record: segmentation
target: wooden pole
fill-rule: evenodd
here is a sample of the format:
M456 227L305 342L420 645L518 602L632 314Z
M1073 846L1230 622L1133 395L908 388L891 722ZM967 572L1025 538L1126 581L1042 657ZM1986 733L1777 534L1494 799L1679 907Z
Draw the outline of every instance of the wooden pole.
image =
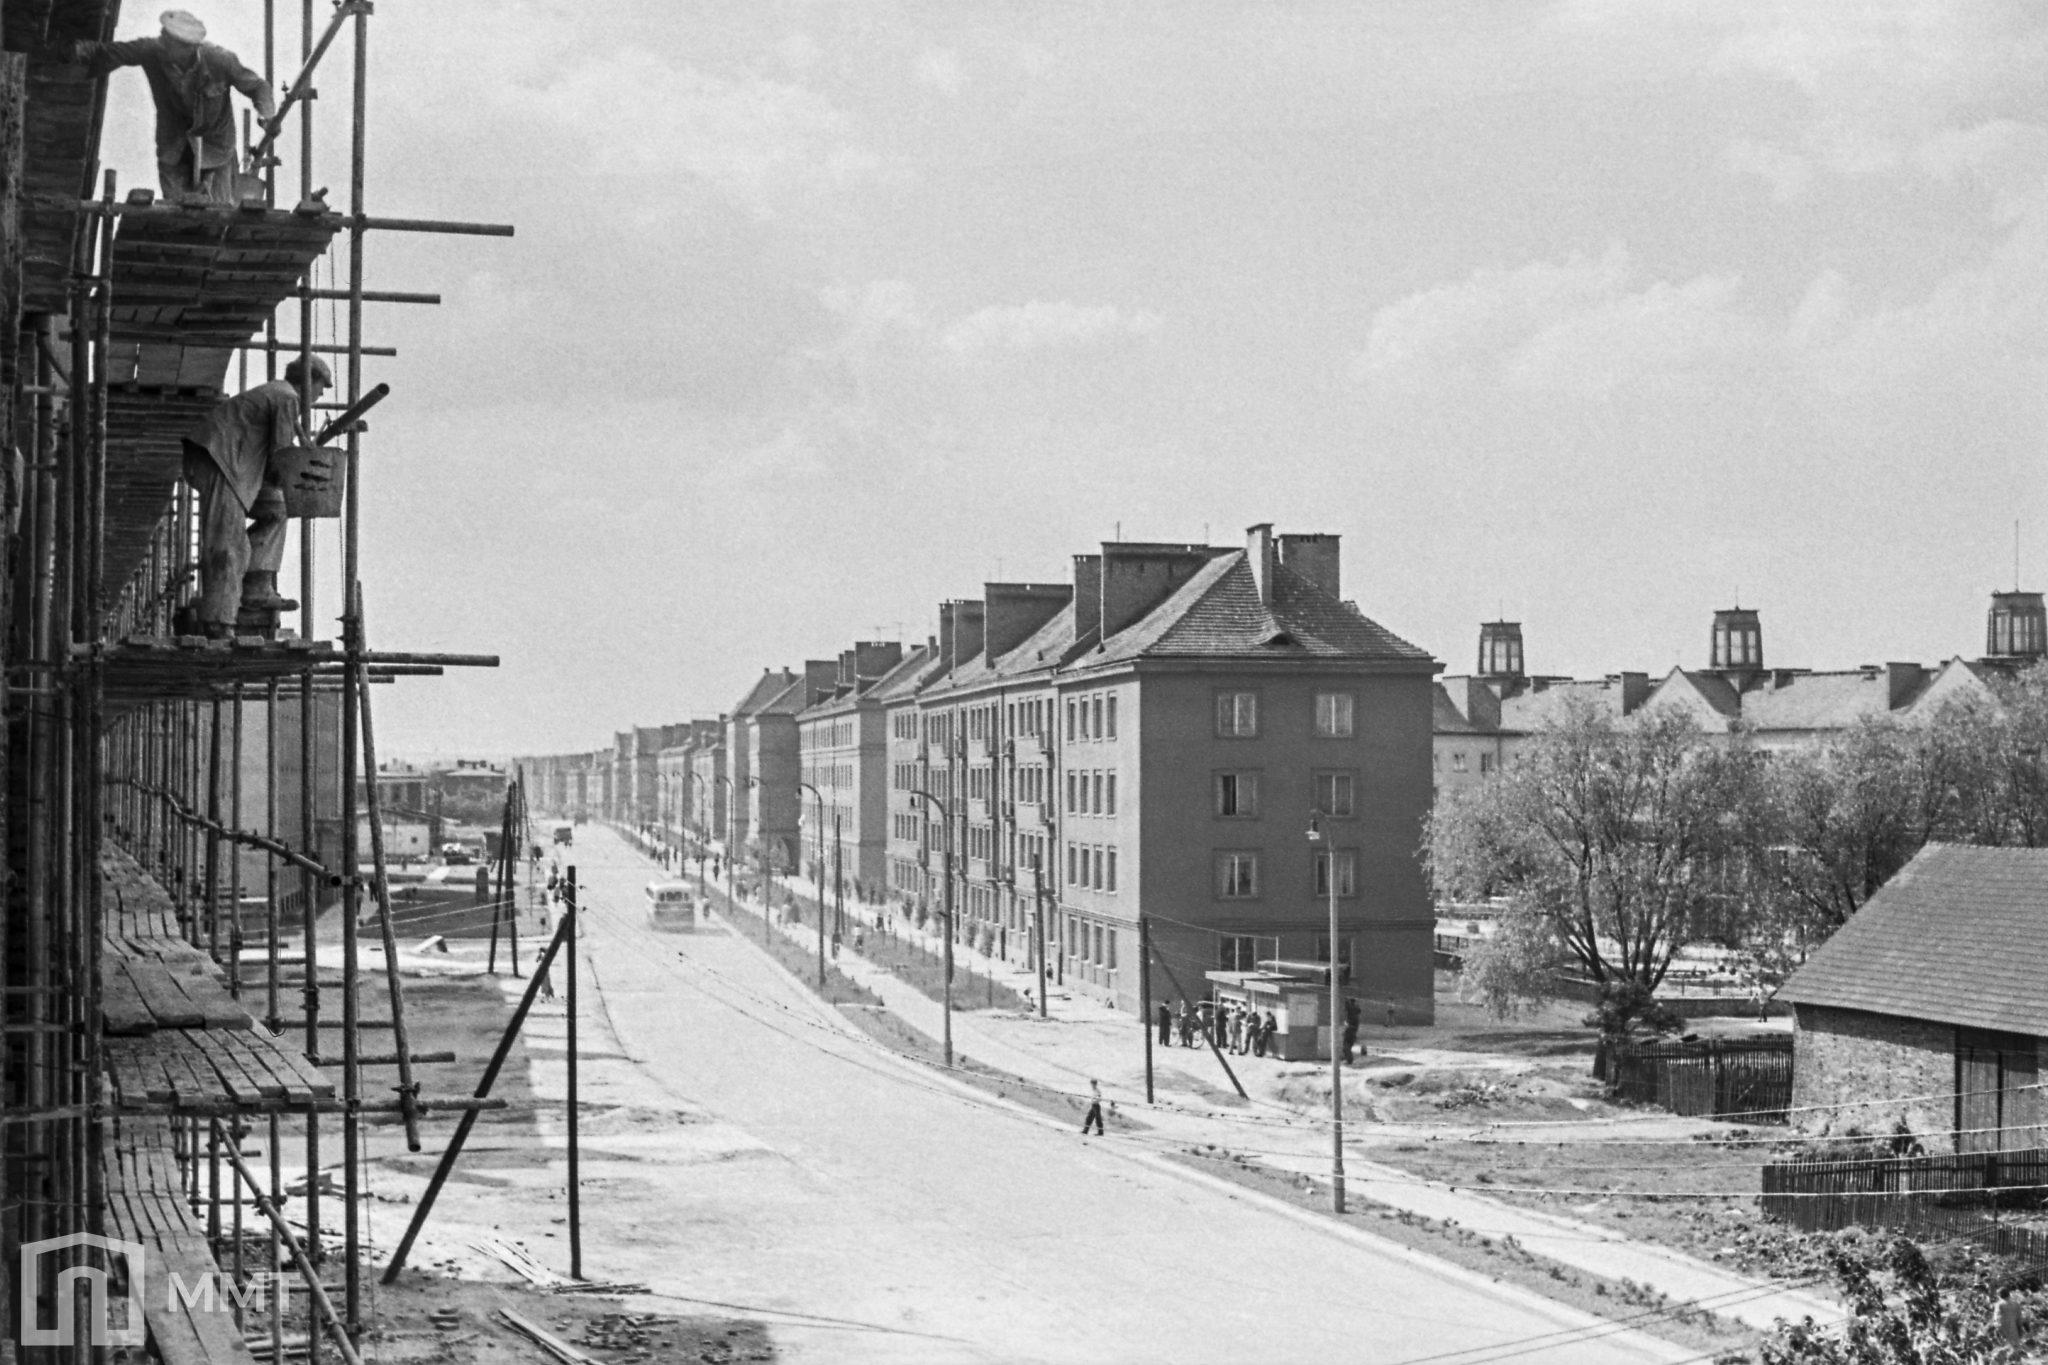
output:
M485 1100L489 1095L556 956L565 941L574 914L565 914L529 981L525 991L473 1093L474 1100ZM466 1109L420 1201L407 1230L380 1278L385 1285L394 1284L418 1235L465 1144L480 1110Z
M568 1219L571 1279L582 1280L580 1190L578 1039L577 1035L578 1003L579 912L576 868L572 864L567 870L567 888L564 917L567 946L566 988Z
M1151 978L1151 960L1149 926L1145 915L1138 916L1140 997L1144 1036L1146 1096L1148 1104L1154 1103L1154 1059Z

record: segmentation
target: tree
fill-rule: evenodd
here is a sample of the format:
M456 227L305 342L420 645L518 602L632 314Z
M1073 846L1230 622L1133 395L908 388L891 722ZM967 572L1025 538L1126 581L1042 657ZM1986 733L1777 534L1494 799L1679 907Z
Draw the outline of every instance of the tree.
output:
M1944 1278L1935 1274L1918 1246L1901 1235L1867 1248L1848 1238L1838 1238L1829 1255L1850 1315L1845 1329L1820 1328L1809 1319L1797 1325L1784 1323L1758 1348L1760 1365L1956 1365L2012 1359L1998 1337L1995 1290L1981 1273Z
M1752 805L1760 760L1747 743L1711 744L1687 718L1664 710L1619 725L1589 704L1573 699L1557 727L1541 734L1493 779L1442 800L1425 828L1425 856L1439 893L1459 898L1505 897L1548 927L1549 935L1598 985L1629 981L1654 991L1674 955L1705 921L1727 913L1728 868L1740 864L1746 830L1737 813ZM1521 933L1509 942L1540 946L1541 935Z
M1473 942L1464 950L1459 978L1461 994L1475 995L1493 1017L1502 1019L1515 1017L1523 1007L1550 997L1563 951L1551 920L1517 900L1496 920L1492 934Z

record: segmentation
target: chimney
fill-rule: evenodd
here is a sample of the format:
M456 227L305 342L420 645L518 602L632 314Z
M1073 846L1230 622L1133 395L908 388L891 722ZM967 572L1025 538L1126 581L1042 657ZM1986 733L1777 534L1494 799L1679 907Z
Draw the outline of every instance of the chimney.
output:
M1469 677L1464 679L1463 698L1453 695L1454 704L1462 700L1463 705L1459 708L1467 722L1487 730L1498 730L1501 724L1501 697L1484 677Z
M950 669L958 669L981 653L984 641L985 609L983 601L963 599L953 602L953 625L947 664Z
M1260 603L1269 607L1273 604L1273 572L1275 557L1271 523L1259 523L1248 528L1246 554L1254 579Z
M1098 555L1074 555L1074 585L1072 599L1075 611L1075 637L1079 640L1099 630L1101 619L1102 556Z
M812 704L830 694L834 689L840 667L836 659L823 660L806 660L804 667L804 700L806 705Z
M1278 560L1295 574L1331 597L1341 600L1340 571L1340 535L1324 533L1282 534L1278 539Z
M1888 662L1885 666L1887 681L1887 704L1889 709L1896 710L1910 702L1927 678L1927 670L1920 664L1913 662Z
M1647 700L1651 690L1649 675L1644 672L1623 672L1607 675L1606 681L1611 685L1618 685L1622 693L1620 714L1625 717L1631 714Z
M882 642L856 642L853 653L854 669L854 683L858 684L878 679L899 664L903 657L903 648L900 642L886 641Z
M1481 623L1479 640L1477 672L1482 676L1508 679L1519 678L1525 675L1523 641L1520 622L1496 621Z
M991 660L1001 657L1016 648L1043 626L1070 600L1073 590L1068 584L987 583L985 587L985 648Z
M949 668L953 652L953 642L955 625L954 618L955 614L954 603L949 601L940 604L940 627L938 637L934 643L937 651L936 656L942 665Z
M841 651L838 657L835 684L836 688L843 689L855 685L857 678L856 654L854 650Z
M1111 542L1102 545L1100 626L1105 640L1143 619L1219 552L1212 547L1182 544Z

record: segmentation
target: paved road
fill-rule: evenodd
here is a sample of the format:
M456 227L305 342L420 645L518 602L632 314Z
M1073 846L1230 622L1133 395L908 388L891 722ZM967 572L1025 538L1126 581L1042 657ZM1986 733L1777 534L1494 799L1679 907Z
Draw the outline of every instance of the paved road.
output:
M585 960L603 990L580 1054L617 1049L604 1097L627 1100L638 1083L683 1105L681 1145L656 1132L594 1137L587 1144L590 1275L633 1275L676 1297L760 1309L787 1359L843 1361L1162 1361L1177 1365L1268 1358L1476 1365L1483 1360L1605 1363L1677 1358L1675 1349L1585 1326L1587 1319L1438 1264L1167 1172L1151 1161L984 1101L839 1032L755 946L726 931L657 936L644 928L638 900L650 866L610 833L585 826L574 850L586 907ZM558 1081L543 1059L534 1080L543 1093Z

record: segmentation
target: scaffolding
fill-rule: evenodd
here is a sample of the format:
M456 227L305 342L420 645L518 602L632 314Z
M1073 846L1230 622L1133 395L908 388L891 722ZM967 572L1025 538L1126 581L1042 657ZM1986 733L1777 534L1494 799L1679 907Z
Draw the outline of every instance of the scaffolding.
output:
M119 188L96 164L108 80L58 56L72 43L111 40L119 0L0 0L0 309L1 448L14 450L0 529L0 602L6 602L6 893L0 901L0 1363L106 1358L105 1349L38 1343L38 1333L95 1304L49 1273L26 1299L22 1261L51 1239L87 1239L67 1260L132 1288L137 1268L120 1244L140 1244L152 1274L212 1275L233 1286L232 1313L185 1311L159 1292L138 1303L156 1353L165 1360L253 1360L248 1338L354 1362L363 1328L362 1168L365 1117L397 1114L416 1152L422 1113L491 1107L490 1100L424 1096L407 1035L381 843L371 694L375 686L496 658L371 650L358 565L363 414L386 390L365 387L363 320L365 303L432 304L437 296L365 289L365 240L388 231L510 236L511 227L370 216L365 191L370 3L339 0L324 17L300 0L298 67L273 122L243 134L261 179L236 207L160 202ZM343 387L322 440L340 437L340 562L318 574L314 517L300 517L297 629L263 628L222 641L180 632L198 588L198 506L181 475L182 435L253 367L273 381L284 357L344 357ZM313 182L315 74L348 58L349 168L348 209L331 209ZM256 1315L244 1296L261 1275L297 1274L292 1317L279 1293ZM264 76L277 87L278 1L264 0ZM360 934L378 932L385 964L378 992L360 962ZM296 126L297 196L280 208L282 153ZM346 304L341 336L317 337L315 301ZM302 1143L304 1190L286 1189L284 1149ZM347 284L319 287L318 266L340 247ZM338 1220L322 1171L339 1136ZM318 639L316 603L340 615L340 639ZM279 310L296 312L296 337L279 337ZM387 1100L364 1077L392 1071Z

